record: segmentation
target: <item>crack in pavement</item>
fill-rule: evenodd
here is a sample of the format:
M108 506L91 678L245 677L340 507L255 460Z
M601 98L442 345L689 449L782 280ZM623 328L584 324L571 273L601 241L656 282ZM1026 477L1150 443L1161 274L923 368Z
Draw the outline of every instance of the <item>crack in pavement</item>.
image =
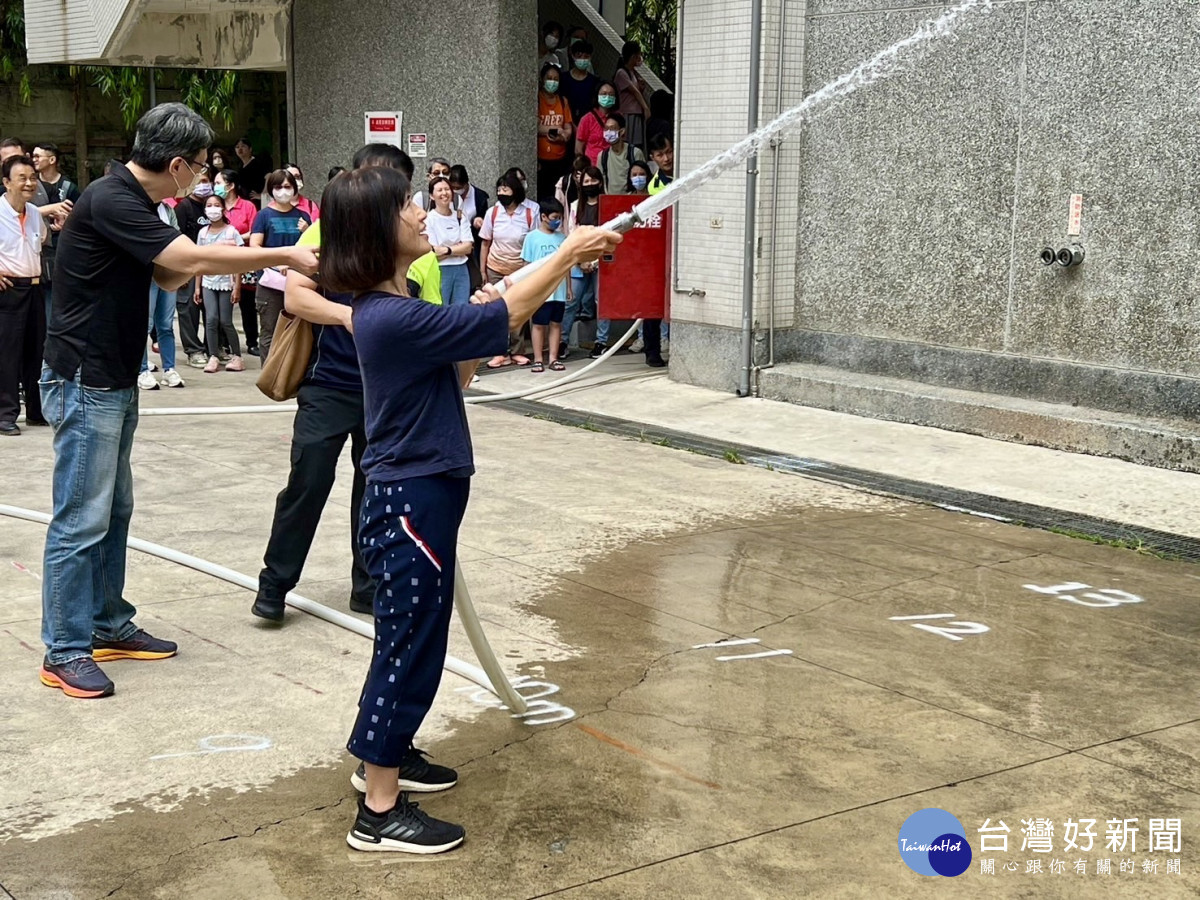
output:
M528 900L536 900L573 890L577 888L602 882L634 872L724 847L731 846L813 823L882 805L899 800L920 796L941 790L1015 771L1073 754L1066 752L981 774L864 803L801 820L696 848L605 875L531 896Z
M130 871L121 883L102 896L101 900L112 897L122 890L131 878L143 872L170 864L172 860L210 845L243 838L250 838L263 831L285 823L298 820L312 813L337 808L349 798L343 796L334 802L309 809L297 815L285 817L255 827L253 831L247 834L236 833L208 840L192 846L171 853L163 860ZM222 820L229 826L228 820L221 816Z

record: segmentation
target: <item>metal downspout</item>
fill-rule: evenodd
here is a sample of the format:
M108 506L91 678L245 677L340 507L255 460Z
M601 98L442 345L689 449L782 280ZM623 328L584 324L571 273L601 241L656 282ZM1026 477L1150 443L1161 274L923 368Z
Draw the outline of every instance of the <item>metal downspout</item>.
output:
M782 139L772 142L772 183L770 259L769 266L770 279L768 293L770 301L768 316L768 360L766 364L754 366L754 396L761 396L758 372L775 366L775 325L777 294L776 267L778 251L778 216ZM787 6L788 0L780 0L779 15L779 36L776 63L777 68L775 118L782 114L784 106L782 94L783 84L783 72L786 50Z
M756 237L758 156L754 155L747 160L744 244L741 353L737 396L750 397L753 353L754 286ZM754 133L759 127L760 84L763 0L753 0L751 27L748 120L748 133Z

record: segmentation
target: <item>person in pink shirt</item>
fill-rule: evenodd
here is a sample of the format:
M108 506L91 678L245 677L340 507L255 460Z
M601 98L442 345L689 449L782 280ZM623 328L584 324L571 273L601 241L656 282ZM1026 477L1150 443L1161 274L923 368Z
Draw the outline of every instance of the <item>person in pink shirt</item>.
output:
M606 119L609 113L615 109L618 101L618 90L611 81L601 81L598 85L595 104L592 110L586 113L576 125L576 155L587 155L592 165L598 165L600 154L610 146L604 135Z

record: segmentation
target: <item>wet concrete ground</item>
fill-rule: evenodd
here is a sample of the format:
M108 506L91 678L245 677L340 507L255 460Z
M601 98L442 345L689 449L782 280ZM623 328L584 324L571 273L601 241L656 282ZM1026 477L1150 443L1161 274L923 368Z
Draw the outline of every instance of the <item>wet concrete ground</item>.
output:
M344 844L355 800L343 747L369 651L366 640L294 612L278 632L250 620L248 592L139 554L131 554L128 596L142 609L141 624L182 644L175 661L108 665L119 693L107 701L74 702L37 684L41 528L0 518L0 884L13 898L243 898L410 897L926 897L1195 897L1200 891L1196 566L922 507L488 409L471 409L479 468L462 537L464 570L496 651L527 692L568 708L563 721L531 726L487 704L487 696L449 674L421 744L462 776L455 790L421 799L423 808L467 826L467 844L440 858L356 854ZM253 574L259 567L275 493L286 475L290 415L143 418L135 451L138 506L132 533ZM926 806L956 814L976 854L970 868L950 884L909 871L896 851L900 824ZM348 594L349 470L344 466L299 592L343 610ZM49 434L34 430L0 447L0 503L48 509ZM186 390L142 396L144 406L260 403L247 378L194 374ZM1022 850L1022 819L1053 823L1052 851ZM1092 850L1063 850L1066 820L1096 819ZM1179 851L1151 848L1151 819L1181 819ZM1009 827L1007 852L980 853L978 829L987 821ZM1108 820L1136 819L1135 847L1106 848ZM450 652L471 658L456 625Z

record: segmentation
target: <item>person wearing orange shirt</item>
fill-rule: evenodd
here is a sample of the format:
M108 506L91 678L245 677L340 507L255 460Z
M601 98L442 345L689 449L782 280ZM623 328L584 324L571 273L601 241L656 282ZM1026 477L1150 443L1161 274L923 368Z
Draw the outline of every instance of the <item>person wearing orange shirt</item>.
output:
M570 106L566 99L559 94L562 74L558 66L547 62L540 70L539 101L537 199L553 197L556 182L567 172L570 162L569 152L574 134L574 125Z

